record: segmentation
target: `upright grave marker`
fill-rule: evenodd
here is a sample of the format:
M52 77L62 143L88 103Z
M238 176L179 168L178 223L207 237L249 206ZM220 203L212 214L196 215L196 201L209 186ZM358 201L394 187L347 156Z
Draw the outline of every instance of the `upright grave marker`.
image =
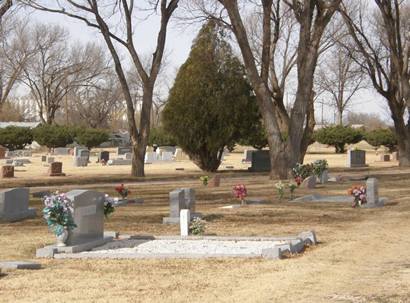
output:
M29 190L26 188L14 188L0 191L0 221L4 221L11 222L34 217L36 216L35 209L29 207Z
M65 175L62 171L62 162L54 162L50 164L49 172L49 176L53 177L56 176L65 176Z
M368 208L380 207L384 206L384 201L387 199L383 198L379 198L378 185L378 180L375 178L368 178L366 182L366 194L367 202L364 206Z
M10 165L4 165L6 166L2 166L2 178L13 178L14 176L14 166Z
M366 165L366 152L363 150L348 150L347 155L347 167L351 168L358 167L365 167Z

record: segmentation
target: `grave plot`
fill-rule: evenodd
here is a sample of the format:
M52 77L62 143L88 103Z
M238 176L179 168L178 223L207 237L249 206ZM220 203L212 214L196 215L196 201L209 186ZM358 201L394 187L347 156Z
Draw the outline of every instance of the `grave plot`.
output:
M309 195L306 195L295 199L290 202L311 202L348 203L352 204L354 201L354 197L349 195L328 195L313 194ZM379 197L378 188L378 182L376 178L369 178L366 182L366 189L367 187L366 195L367 203L361 206L367 208L382 207L388 200L384 197Z
M102 246L92 249L92 251L86 251L78 253L65 253L55 254L53 258L62 259L68 258L81 259L134 259L177 258L191 259L194 258L255 258L278 259L282 258L288 254L302 253L307 245L317 245L316 234L312 231L307 231L293 237L194 237L131 237L121 240L114 240Z

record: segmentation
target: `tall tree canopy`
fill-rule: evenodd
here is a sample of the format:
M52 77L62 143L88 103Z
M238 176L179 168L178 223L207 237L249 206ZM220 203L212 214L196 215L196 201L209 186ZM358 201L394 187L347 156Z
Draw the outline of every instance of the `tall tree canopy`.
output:
M163 121L165 129L176 139L177 143L202 170L209 171L216 171L220 165L224 149L233 147L234 143L242 138L248 136L247 132L255 128L254 125L260 123L260 117L252 90L246 79L244 68L238 59L234 55L230 46L225 39L223 30L214 22L210 20L201 30L192 47L189 57L179 70L173 87L170 92L170 96L163 113Z

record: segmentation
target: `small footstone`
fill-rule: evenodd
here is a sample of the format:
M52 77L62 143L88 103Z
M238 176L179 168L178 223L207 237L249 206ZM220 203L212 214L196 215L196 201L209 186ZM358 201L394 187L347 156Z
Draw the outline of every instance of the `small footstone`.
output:
M41 267L41 264L32 262L22 261L9 261L5 262L1 262L0 264L0 268L5 269L29 269L33 270L42 268Z
M174 170L179 171L184 171L184 168L177 168Z

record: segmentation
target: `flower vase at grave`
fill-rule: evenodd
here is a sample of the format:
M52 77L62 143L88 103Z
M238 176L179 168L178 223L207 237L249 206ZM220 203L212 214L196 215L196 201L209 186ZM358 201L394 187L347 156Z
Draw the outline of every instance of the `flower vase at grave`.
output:
M66 242L68 238L69 233L67 229L65 228L64 228L62 233L60 235L56 235L57 243L57 245L58 247L62 247L66 246Z

